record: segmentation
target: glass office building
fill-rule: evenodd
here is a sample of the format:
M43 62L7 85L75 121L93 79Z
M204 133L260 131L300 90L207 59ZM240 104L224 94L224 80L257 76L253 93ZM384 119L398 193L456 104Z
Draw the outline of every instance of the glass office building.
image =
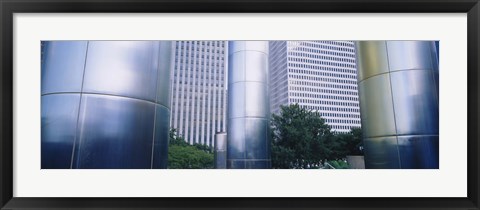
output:
M270 41L270 54L269 58L270 70L270 82L271 98L270 104L272 113L278 114L280 110L280 105L297 104L307 109L320 112L322 116L335 132L348 132L353 127L361 127L360 114L358 98L356 65L355 60L355 44L351 41Z
M228 42L224 41L175 41L175 57L172 74L171 127L176 129L178 133L187 141L192 144L197 143L212 146L214 145L214 140L216 132L226 132L226 107L227 99L226 95L227 61L226 55Z

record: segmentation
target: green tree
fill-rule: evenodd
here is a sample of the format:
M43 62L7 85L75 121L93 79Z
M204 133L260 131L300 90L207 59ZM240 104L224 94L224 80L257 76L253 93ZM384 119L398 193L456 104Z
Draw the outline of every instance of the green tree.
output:
M325 122L318 112L314 112L304 109L297 104L293 104L288 106L281 106L281 110L279 115L273 114L271 123L272 137L272 168L316 168L332 155L332 142L335 140L330 128Z
M347 157L345 156L354 155L363 155L363 151L361 148L363 147L362 138L362 132L361 128L352 128L349 133L343 134L344 133L336 134L335 135L335 140L332 144L332 152L331 157L328 158L331 160L335 160L344 159Z
M168 168L173 169L208 169L214 167L214 156L211 148L207 146L198 144L191 145L186 142L183 137L182 137L177 134L175 129L171 129L169 135L170 133L168 156Z

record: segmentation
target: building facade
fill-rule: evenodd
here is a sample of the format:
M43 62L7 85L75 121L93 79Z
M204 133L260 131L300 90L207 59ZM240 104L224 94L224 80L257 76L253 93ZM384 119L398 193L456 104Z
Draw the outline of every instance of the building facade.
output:
M175 41L175 47L174 62L172 72L172 78L171 123L171 127L176 129L178 134L184 137L185 140L191 144L197 143L214 147L214 140L216 132L226 132L226 107L227 99L226 95L227 61L226 55L228 48L228 42L224 41Z
M320 112L322 116L335 132L348 132L353 127L361 127L359 104L358 99L356 63L355 59L355 44L351 41L270 41L270 54L269 58L270 72L270 89L271 93L270 104L272 113L278 114L280 110L280 105L298 104L307 109Z

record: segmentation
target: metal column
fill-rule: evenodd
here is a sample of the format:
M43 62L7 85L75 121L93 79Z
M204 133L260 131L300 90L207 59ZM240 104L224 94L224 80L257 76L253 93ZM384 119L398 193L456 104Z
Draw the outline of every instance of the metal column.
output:
M438 84L439 80L438 61L435 43L430 41L361 41L356 43L357 53L359 97L365 152L365 168L439 168L439 103Z
M215 163L215 168L218 169L226 169L227 157L227 133L221 132L220 132L215 135L215 147L214 145L215 151L214 157Z
M41 157L41 165L42 169L57 168L143 168L166 168L167 164L168 138L170 111L170 73L173 48L170 41L54 41L45 43L44 55L42 63L42 83L41 114L42 118Z
M270 118L268 82L268 41L229 41L229 48L228 89L228 116L227 131L228 135L227 148L227 167L234 169L265 168L271 168L270 147L269 118Z

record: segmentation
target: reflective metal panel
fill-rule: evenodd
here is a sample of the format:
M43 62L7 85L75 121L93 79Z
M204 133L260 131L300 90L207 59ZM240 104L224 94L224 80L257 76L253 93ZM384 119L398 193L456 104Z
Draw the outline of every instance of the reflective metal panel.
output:
M268 81L267 76L268 78L268 58L266 54L262 52L254 51L245 51L245 61L249 62L245 62L245 66L246 72L245 79L246 81L250 81L263 82Z
M242 81L245 81L245 53L234 53L236 54L231 54L230 53L228 62L229 68L230 69L234 69L228 75L228 83L234 83Z
M160 41L159 44L158 70L157 77L158 78L157 83L157 97L156 102L166 107L170 108L171 92L171 73L173 58L172 53L173 55L173 47L171 41Z
M227 144L227 168L264 168L269 167L270 157L270 146L268 125L268 121L270 114L269 108L268 85L268 63L267 59L268 51L268 42L262 41L234 41L229 43L229 63L228 114L227 132L229 133ZM261 161L266 161L267 164L250 164L249 161Z
M246 163L246 161L244 160L234 160L230 158L228 158L227 161L227 168L232 169L245 169Z
M427 41L388 41L387 44L389 64L390 66L390 71L404 70L409 69L422 69L431 70L433 69L432 62L431 46L431 42Z
M245 82L245 113L244 117L257 117L268 118L270 114L269 110L269 106L268 87L266 83L252 82Z
M226 166L227 160L227 134L225 133L217 133L215 136L215 158L214 156L215 162L215 168L218 169L224 169L228 167Z
M170 117L170 110L162 105L155 105L156 109L155 118L155 129L154 140L153 159L152 168L159 169L163 169L167 168L168 162L168 145L169 135L170 123L169 125Z
M383 74L373 77L372 77L359 83L359 97L362 127L365 137L370 137L390 135L396 135L393 107L390 85L388 74Z
M229 81L228 90L228 102L227 111L228 111L227 115L230 120L230 118L234 118L245 117L246 115L246 105L245 107L247 96L246 98L245 86L245 82L230 83Z
M152 101L156 101L156 90L158 61L159 43L152 41L90 41L87 59L84 86L84 92L101 93L133 97Z
M438 136L399 136L398 138L400 157L401 164L402 168L409 169L435 169L439 168L439 140Z
M269 49L268 42L269 41L230 41L229 44L229 53L233 54L234 53L241 51L256 51L263 52L268 54Z
M110 96L83 94L79 118L78 143L75 151L74 168L100 168L104 169L113 168L139 168L146 169L151 167L153 135L154 127L155 108L154 104L146 101L114 96Z
M363 80L359 80L359 95L361 111L362 125L364 133L365 161L367 168L438 168L438 140L439 124L438 89L438 59L436 55L434 43L425 41L387 41L388 68L390 72L365 78L365 74L370 70L364 67L366 63L372 62L372 65L384 65L384 55L371 53L369 58L367 53L360 52L357 58L359 64L358 75L364 75ZM357 50L362 51L367 45L378 42L357 42ZM396 149L398 154L394 156Z
M365 149L365 167L368 169L399 169L400 167L399 152L397 146L397 137L380 137L378 138L368 138L363 141Z
M269 148L270 142L268 137L269 133L268 131L269 123L266 119L256 118L247 118L245 121L245 143L246 159L269 159L269 156L267 156L267 149Z
M71 165L72 154L75 137L80 98L79 94L57 94L53 95L41 96L41 169L69 169Z
M243 118L236 118L234 119L230 119L228 120L227 129L228 134L227 139L227 149L228 159L245 159L245 151L246 153L245 146L245 128L246 120Z
M427 134L438 134L439 130L439 112L436 94L435 85L433 81L433 71L429 70L412 70L408 71L391 72L392 91L395 110L395 117L398 135Z
M49 41L46 42L44 63L41 75L41 90L42 94L58 92L80 92L81 90L87 46L87 41Z
M388 64L387 53L385 41L357 41L356 44L357 61L358 73L358 81L362 81L367 78L378 74L385 73L389 71Z

